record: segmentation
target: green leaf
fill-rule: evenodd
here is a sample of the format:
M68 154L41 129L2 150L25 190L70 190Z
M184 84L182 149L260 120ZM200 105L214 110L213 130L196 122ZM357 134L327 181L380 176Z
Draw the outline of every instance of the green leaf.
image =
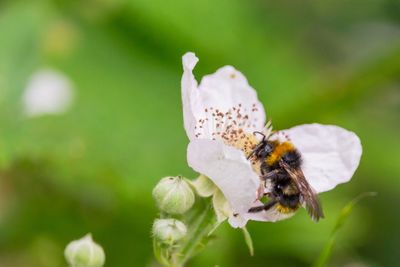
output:
M158 262L163 265L166 266L171 266L171 264L168 259L166 255L166 251L158 241L154 238L153 239L153 249L154 255Z
M254 249L253 242L251 236L246 227L243 227L242 229L244 236L245 241L247 246L248 246L249 252L251 256L254 256Z
M366 197L372 197L378 194L375 192L364 192L356 197L343 207L338 218L327 243L321 252L317 260L313 265L315 267L321 267L326 266L331 256L336 239L337 234L347 220L352 211L354 207L358 202Z

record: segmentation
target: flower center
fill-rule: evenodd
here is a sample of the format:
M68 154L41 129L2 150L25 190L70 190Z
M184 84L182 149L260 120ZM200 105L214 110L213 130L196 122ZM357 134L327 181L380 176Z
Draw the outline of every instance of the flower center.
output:
M209 138L213 140L221 140L228 145L239 149L243 151L246 157L250 155L259 141L253 133L255 131L260 131L256 124L259 116L259 110L256 103L250 105L251 108L247 108L240 104L224 110L210 106L205 108L202 113L203 115L197 122L195 128L195 138ZM253 157L249 160L255 172L260 173L260 163Z
M252 104L252 108L250 109L243 107L240 103L236 106L229 108L225 111L212 107L205 108L203 113L204 117L199 119L195 127L195 136L198 138L206 135L214 140L219 139L229 142L235 142L242 138L245 133L256 129L257 115L258 109L256 103Z

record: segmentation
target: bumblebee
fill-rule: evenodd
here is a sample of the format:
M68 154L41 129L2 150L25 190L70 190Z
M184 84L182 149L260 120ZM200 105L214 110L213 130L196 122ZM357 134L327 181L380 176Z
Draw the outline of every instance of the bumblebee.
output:
M263 139L256 145L248 157L248 159L253 158L260 163L260 167L261 179L264 183L264 188L269 182L269 191L266 195L270 200L263 205L251 208L248 212L259 212L274 209L283 214L292 214L304 204L309 214L314 221L318 221L319 219L324 217L322 209L318 199L317 195L311 187L305 178L301 168L302 160L300 152L295 148L293 144L288 141L268 140L264 134L260 132L254 132L262 135Z

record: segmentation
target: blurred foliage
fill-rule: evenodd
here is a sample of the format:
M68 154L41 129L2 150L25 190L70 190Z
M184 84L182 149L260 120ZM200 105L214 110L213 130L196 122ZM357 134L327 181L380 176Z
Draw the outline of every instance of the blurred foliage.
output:
M349 216L352 212L356 204L363 199L367 197L373 197L377 195L376 192L364 192L345 205L342 209L334 227L330 235L329 241L326 244L322 250L318 258L313 265L315 267L323 267L327 265L330 259L336 240L339 231L343 226L346 221L347 221Z
M243 72L258 93L277 129L308 122L336 124L357 132L363 141L364 153L360 168L351 182L321 196L327 218L315 225L302 210L292 219L278 223L250 223L248 229L254 238L255 256L250 257L241 233L226 225L217 231L218 239L192 262L191 266L307 266L317 258L322 247L327 243L336 218L344 204L363 191L378 191L378 197L366 200L358 205L337 238L330 266L398 266L398 256L400 215L395 207L400 201L400 125L400 4L397 0L301 1L243 1L233 0L203 1L89 0L83 1L53 0L2 0L0 6L0 267L64 267L63 248L68 242L90 232L106 250L108 266L156 266L152 256L150 229L156 211L151 196L151 189L162 176L182 174L191 177L197 175L187 167L185 156L187 141L183 128L180 93L181 57L186 51L195 51L200 60L196 73L198 78L226 64L231 64ZM64 115L27 118L22 111L21 96L31 74L45 66L64 72L74 84L76 99L71 110Z

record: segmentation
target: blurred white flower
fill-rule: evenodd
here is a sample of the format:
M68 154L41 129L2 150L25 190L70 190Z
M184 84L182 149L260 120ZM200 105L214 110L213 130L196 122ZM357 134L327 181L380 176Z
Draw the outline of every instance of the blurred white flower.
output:
M28 83L23 95L23 105L25 114L30 117L38 116L48 114L60 114L66 112L72 103L73 97L72 85L69 79L63 73L53 70L48 69L46 70L41 70L33 74Z
M227 212L226 207L219 196L217 210L225 212L218 212L219 217L228 215L230 224L234 227L243 227L248 220L275 221L287 218L293 215L279 213L273 209L256 213L248 213L249 208L261 205L257 198L261 186L256 162L250 162L247 157L258 142L253 131L264 132L267 136L271 133L269 127L265 125L266 119L263 105L259 102L256 92L248 83L243 74L230 66L222 67L213 74L204 76L199 86L192 72L199 59L193 53L187 53L183 57L182 95L185 130L190 140L187 153L188 164L196 171L210 178L223 194L229 205L231 212ZM339 184L350 180L359 163L361 152L361 145L357 136L353 133L336 126L326 126L318 124L311 124L298 126L290 129L277 132L271 135L270 139L289 139L302 155L303 160L302 169L307 180L317 193L329 190Z

